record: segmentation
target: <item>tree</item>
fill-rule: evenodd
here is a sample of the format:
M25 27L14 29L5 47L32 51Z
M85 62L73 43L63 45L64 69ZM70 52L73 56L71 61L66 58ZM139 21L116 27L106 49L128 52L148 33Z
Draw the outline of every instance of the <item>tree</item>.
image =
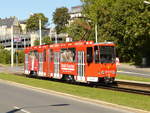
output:
M4 46L0 44L0 49L4 49Z
M51 41L49 36L44 36L46 37L43 37L42 43L46 45L48 45L52 44L52 41Z
M70 18L70 14L69 16L68 9L65 7L60 7L62 8L57 8L53 14L53 21L56 26L56 30L58 34L61 33L65 32L66 28L67 23L68 25L68 21Z
M36 46L40 45L40 41L38 39L34 41L34 46Z
M71 23L67 28L67 32L69 35L69 36L73 38L73 40L77 41L82 40L91 40L92 36L93 38L92 33L92 29L90 23L84 19L75 19L77 20L73 20L75 21Z
M0 63L5 64L9 64L10 62L11 54L10 56L10 51L3 49L1 49L0 52Z
M18 53L18 63L24 63L24 59L25 55L23 50L19 50Z
M42 38L42 44L47 45L53 44L52 43L52 41L51 41L49 36L46 36ZM34 41L34 46L36 46L40 45L39 40L38 39Z
M41 13L36 13L32 15L31 15L27 21L26 25L27 23L27 30L30 31L35 31L39 30L39 19L41 19L41 28L44 29L46 28L46 25L48 21L48 18L43 15L45 14Z
M142 0L82 0L84 9L83 12L86 17L93 23L93 28L95 23L96 24L98 25L98 40L101 41L107 40L108 41L113 41L115 42L117 46L118 56L120 57L121 61L130 62L141 63L142 56L143 57L147 57L145 58L150 59L148 54L150 51L150 31L150 18L149 5L144 4Z
M95 25L97 25L98 31L98 41L102 41L106 40L103 38L109 37L107 32L105 32L103 28L101 30L102 25L104 25L108 22L110 21L111 17L110 18L111 14L110 15L111 11L110 8L111 8L114 1L115 0L81 0L83 4L83 15L85 15L85 16L91 23L93 33L93 35L95 31L94 28L95 30ZM94 38L93 36L93 40L95 40ZM102 32L104 33L101 33Z
M142 57L148 57L147 53L150 52L150 48L149 51L150 45L147 49L146 44L148 41L150 44L150 41L148 37L150 37L149 31L150 29L150 25L147 23L150 23L150 13L148 13L148 10L144 3L140 0L131 0L133 1L127 0L118 1L114 4L112 14L112 19L110 23L111 25L110 29L111 31L111 36L117 37L116 38L118 47L119 55L122 61L130 62L134 62L137 64L141 64L142 60Z

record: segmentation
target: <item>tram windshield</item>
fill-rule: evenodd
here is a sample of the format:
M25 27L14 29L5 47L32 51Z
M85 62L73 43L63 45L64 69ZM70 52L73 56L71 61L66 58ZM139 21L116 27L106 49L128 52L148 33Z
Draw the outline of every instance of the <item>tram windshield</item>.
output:
M113 46L95 46L94 49L94 53L95 63L114 63L115 61L115 47Z

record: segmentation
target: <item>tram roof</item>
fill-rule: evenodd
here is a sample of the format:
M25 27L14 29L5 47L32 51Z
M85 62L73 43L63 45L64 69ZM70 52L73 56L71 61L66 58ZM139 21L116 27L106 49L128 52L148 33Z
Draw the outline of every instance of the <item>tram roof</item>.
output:
M25 50L25 52L28 52L32 50L39 50L39 51L43 49L50 48L69 48L76 47L85 46L83 45L88 46L94 45L95 47L96 45L99 46L114 46L116 45L112 42L105 42L95 43L92 41L76 41L78 42L74 42L60 43L48 45L43 45L37 46L27 47Z

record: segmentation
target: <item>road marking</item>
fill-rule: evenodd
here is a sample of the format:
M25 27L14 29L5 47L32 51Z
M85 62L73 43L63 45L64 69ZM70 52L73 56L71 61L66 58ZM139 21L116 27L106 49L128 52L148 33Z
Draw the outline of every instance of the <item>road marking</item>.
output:
M121 73L134 74L136 75L137 74L146 76L150 76L149 74L145 74L132 72L122 71L116 71L120 73Z
M19 110L25 113L32 113L30 112L25 110L16 106L14 106L14 108Z

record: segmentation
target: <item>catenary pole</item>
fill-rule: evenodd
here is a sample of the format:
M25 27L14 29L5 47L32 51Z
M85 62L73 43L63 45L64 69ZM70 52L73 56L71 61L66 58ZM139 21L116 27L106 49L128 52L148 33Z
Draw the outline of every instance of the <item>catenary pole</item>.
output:
M57 43L57 32L55 32L55 43Z
M149 4L150 6L150 2L148 1L144 1L145 4Z
M39 29L40 41L40 45L42 45L42 38L41 25L41 19L39 19Z
M97 35L98 31L97 26L97 22L95 25L95 40L97 44L97 38L98 36Z
M14 47L13 49L14 45L13 41L14 43L13 39L14 35L13 34L13 26L11 26L11 67L13 67L14 63L14 57L13 55L14 51Z

